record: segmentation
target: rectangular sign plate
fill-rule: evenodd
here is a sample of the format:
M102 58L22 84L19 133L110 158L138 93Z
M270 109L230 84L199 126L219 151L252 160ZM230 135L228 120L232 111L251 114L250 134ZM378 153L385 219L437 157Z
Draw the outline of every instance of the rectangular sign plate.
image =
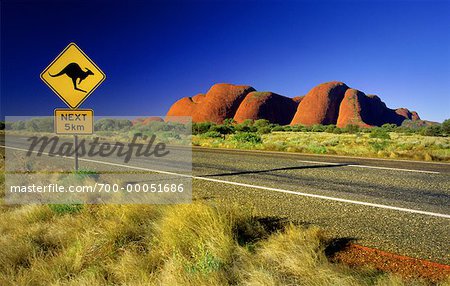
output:
M93 133L93 109L80 109L76 110L66 109L54 109L54 129L57 134L71 134L76 135L89 134Z

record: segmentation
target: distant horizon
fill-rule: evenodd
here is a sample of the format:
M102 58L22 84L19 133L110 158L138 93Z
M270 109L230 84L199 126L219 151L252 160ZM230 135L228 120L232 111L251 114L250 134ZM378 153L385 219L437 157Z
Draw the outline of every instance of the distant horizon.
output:
M205 93L214 83L226 83L251 86L260 91L269 91L289 97L302 96L315 86L325 82L340 81L367 94L376 94L390 109L405 108L417 112L423 120L442 122L450 116L450 1L262 1L132 1L128 2L110 1L6 1L1 2L1 117L8 115L52 115L55 108L66 108L65 104L40 80L39 75L45 68L69 43L74 42L106 73L107 78L79 108L93 108L96 114L120 116L134 114L164 116L172 104L183 97L191 97L199 93Z

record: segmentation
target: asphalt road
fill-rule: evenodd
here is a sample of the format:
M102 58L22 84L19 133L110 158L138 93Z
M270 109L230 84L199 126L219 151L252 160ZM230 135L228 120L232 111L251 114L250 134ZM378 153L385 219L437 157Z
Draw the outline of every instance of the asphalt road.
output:
M196 195L207 199L215 199L226 203L233 202L254 210L257 215L285 217L301 223L319 225L335 236L355 239L360 244L400 254L450 264L450 219L448 219L450 202L450 164L439 164L415 162L365 159L294 154L202 149L194 149L194 173L198 176L298 192L304 194L313 194L333 198L340 198L353 201L400 207L409 210L418 210L447 215L447 218L352 203L335 201L325 198L306 197L302 195L198 180L194 180L194 190Z
M288 153L244 151L216 149L193 148L193 199L202 199L227 204L233 204L253 211L255 215L283 217L298 223L318 225L326 230L330 235L354 239L360 244L404 255L450 264L449 242L450 238L450 164L353 158L349 157L321 156ZM121 158L97 158L101 161L121 163ZM24 147L22 139L13 142L17 148Z

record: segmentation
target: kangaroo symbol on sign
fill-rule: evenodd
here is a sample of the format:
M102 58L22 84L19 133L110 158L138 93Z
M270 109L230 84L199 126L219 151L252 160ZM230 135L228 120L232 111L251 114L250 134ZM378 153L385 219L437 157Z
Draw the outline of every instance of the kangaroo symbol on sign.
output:
M53 75L49 73L50 77L57 77L65 74L66 75L70 78L71 78L73 83L74 89L86 93L86 91L81 89L77 87L77 79L79 79L78 85L87 77L90 75L95 75L92 71L87 68L84 68L88 71L83 71L80 66L76 63L75 64L74 62L69 64L57 74Z

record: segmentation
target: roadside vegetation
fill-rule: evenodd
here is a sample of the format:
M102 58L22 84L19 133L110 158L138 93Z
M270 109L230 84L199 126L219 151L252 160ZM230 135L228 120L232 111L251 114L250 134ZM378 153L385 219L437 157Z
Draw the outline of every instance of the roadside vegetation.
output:
M127 119L110 119L104 118L95 122L95 135L107 140L128 141L137 133L148 136L157 135L158 141L173 144L191 145L206 147L245 149L336 155L414 160L450 162L450 119L446 120L441 124L422 124L412 121L405 121L403 125L387 124L380 127L362 128L356 125L349 125L344 128L339 128L334 125L292 126L280 126L263 119L254 121L248 120L238 124L232 119L226 119L222 125L209 122L194 123L190 126L179 123L169 122L153 122L133 124ZM0 127L19 132L53 132L53 123L52 118L37 118L26 121L19 121L0 125Z
M191 205L163 206L121 205L85 205L74 212L72 207L59 208L31 205L2 209L0 227L0 285L244 285L426 285L425 281L404 281L400 277L368 269L353 269L343 265L329 262L324 251L328 241L320 229L313 227L305 228L289 224L274 232L250 214L216 207L202 203L195 203Z
M282 126L271 124L266 120L247 121L237 125L233 120L226 120L224 124L198 123L193 123L193 145L205 147L231 148L276 151L297 152L302 153L339 155L384 158L450 162L450 120L446 120L443 124L423 127L413 127L397 126L393 124L386 124L380 127L364 128L354 125L349 125L344 128L339 128L333 125L295 126Z

